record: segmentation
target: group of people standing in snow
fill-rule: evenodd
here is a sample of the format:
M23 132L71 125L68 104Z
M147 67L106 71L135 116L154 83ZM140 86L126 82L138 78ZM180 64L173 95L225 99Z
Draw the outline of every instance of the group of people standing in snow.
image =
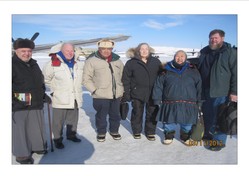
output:
M220 141L220 145L211 146L207 149L218 151L225 147L226 135L218 131L213 131L216 121L217 107L225 101L237 101L237 53L230 44L224 41L225 31L216 28L209 33L209 45L201 50L197 65L188 62L186 52L180 50L176 52L172 61L162 64L158 57L154 55L154 50L146 43L141 43L136 47L128 50L127 55L130 59L124 65L119 56L112 52L115 42L105 39L97 42L98 50L90 55L84 63L75 58L74 47L71 43L63 43L59 51L50 54L51 59L41 71L36 61L32 57L32 50L35 46L33 41L26 39L17 39L13 44L15 51L12 60L12 113L13 155L16 156L16 161L22 164L33 164L32 153L47 154L47 144L45 136L43 102L52 103L53 115L52 131L54 136L53 140L56 148L60 149L64 148L63 141L63 129L66 124L66 138L74 142L82 142L77 136L77 128L79 109L83 101L83 86L90 92L93 98L93 106L96 111L95 119L97 142L105 142L107 131L114 140L121 140L119 130L121 118L119 109L121 102L130 102L132 107L131 116L131 127L133 139L141 139L143 131L149 141L155 141L157 122L162 122L165 136L163 143L167 145L172 144L176 130L176 125L180 124L180 140L187 145L191 139L191 128L197 121L199 108L203 111L205 126L204 140L215 140ZM45 85L51 90L51 96L45 94ZM143 130L143 116L145 110L145 121Z

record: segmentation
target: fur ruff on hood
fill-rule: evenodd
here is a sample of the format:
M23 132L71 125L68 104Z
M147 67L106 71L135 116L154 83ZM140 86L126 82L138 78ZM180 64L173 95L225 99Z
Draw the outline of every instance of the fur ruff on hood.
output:
M135 54L136 48L129 48L126 53L126 57L129 58L134 58L135 56ZM150 54L154 54L155 52L155 50L153 48L149 47L149 50Z

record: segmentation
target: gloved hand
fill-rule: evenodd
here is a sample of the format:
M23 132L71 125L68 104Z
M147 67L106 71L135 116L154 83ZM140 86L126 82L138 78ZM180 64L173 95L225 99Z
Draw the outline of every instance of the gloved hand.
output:
M120 101L122 102L120 103L130 102L131 100L130 99L126 97L122 97Z
M51 104L52 102L51 98L45 93L44 97L43 102Z

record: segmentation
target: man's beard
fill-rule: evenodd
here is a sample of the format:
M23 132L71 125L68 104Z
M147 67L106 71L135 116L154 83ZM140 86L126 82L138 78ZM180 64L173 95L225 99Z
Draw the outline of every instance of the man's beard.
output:
M214 44L209 43L209 46L211 50L216 50L222 47L223 43L224 42L220 42L222 43Z

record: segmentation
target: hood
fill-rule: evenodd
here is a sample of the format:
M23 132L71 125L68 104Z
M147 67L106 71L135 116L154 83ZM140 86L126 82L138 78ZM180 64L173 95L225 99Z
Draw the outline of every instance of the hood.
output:
M126 55L127 58L138 58L138 55L137 57L135 53L137 48L135 47L133 48L131 48L127 50ZM151 55L155 53L155 50L154 49L150 47L150 51L149 49L150 55Z
M177 69L173 64L173 60L169 62L168 62L164 68L167 70L165 71L171 71L176 73L180 75L188 68L190 67L188 62L185 63L181 69Z
M162 63L158 72L159 75L163 75L166 74L167 71L172 71L174 69L176 69L172 66L172 62L174 61L168 61L170 62L166 62ZM183 74L182 73L185 69L189 68L194 69L196 69L196 66L192 64L187 61L183 69L182 70L182 71L173 71L175 72L179 74Z

